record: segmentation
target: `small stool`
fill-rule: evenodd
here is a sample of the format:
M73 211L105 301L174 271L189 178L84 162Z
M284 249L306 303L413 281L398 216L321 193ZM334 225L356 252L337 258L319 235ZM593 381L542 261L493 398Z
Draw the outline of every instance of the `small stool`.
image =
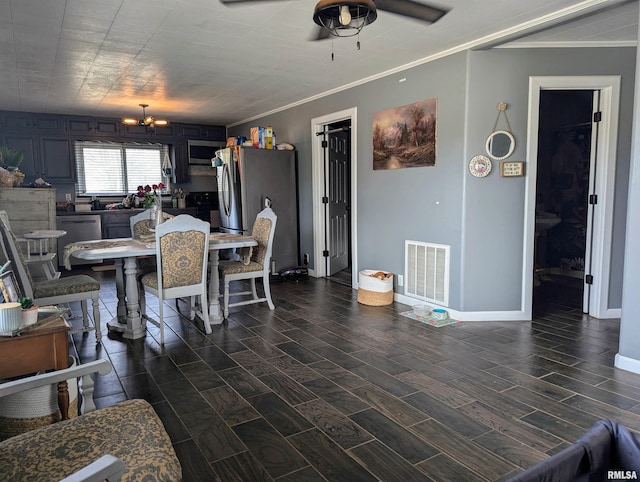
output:
M26 262L29 264L36 263L41 263L46 277L50 280L59 278L61 273L56 268L53 263L53 259L56 257L56 253L49 253L49 241L63 236L68 233L63 230L37 230L25 233L21 236L27 241L27 257ZM33 253L32 250L32 242L33 244ZM38 244L36 246L36 240Z

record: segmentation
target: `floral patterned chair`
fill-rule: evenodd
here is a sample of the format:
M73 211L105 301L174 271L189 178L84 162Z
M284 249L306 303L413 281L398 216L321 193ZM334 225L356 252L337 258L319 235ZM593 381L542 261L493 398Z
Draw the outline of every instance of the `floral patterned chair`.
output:
M24 390L55 383L74 377L81 377L82 411L80 416L35 429L7 439L0 443L0 480L23 481L23 480L75 482L86 481L161 481L172 482L182 480L182 470L169 437L162 423L149 403L139 399L124 401L108 407L95 410L93 399L93 386L92 373L107 374L112 369L109 360L101 359L65 369L44 373L0 384L0 398Z
M81 331L85 332L95 330L97 344L101 343L101 335L99 301L100 283L89 275L75 275L54 279L49 279L41 281L34 281L25 265L24 257L12 231L7 228L4 223L0 222L0 240L4 245L4 250L12 264L12 269L16 273L22 296L30 298L36 305L55 305L79 301L81 305L83 324ZM87 305L87 299L92 299L93 317L93 327L90 326Z
M140 298L141 311L143 318L160 328L161 345L164 345L164 334L163 303L165 299L173 299L189 297L191 306L189 319L193 320L197 313L203 320L206 332L211 332L208 314L207 289L207 276L210 224L186 214L182 214L155 227L156 255L157 271L143 275L140 281L145 295ZM158 321L147 313L146 293L150 293L159 298ZM200 298L200 309L196 309L196 297Z
M137 239L144 241L154 241L155 237L151 220L151 209L147 209L143 211L131 217L130 216L131 237ZM172 219L174 216L163 211L163 216L165 220Z
M267 301L270 311L275 309L271 296L269 280L271 254L277 219L276 213L268 206L257 215L252 231L252 237L259 243L252 251L251 258L246 262L242 260L221 261L219 265L219 272L221 276L224 289L223 299L224 309L224 319L228 318L229 308ZM230 293L228 284L232 281L250 279L251 290L247 291ZM265 296L261 298L256 293L256 278L262 278ZM231 296L246 296L250 294L252 298L230 303Z

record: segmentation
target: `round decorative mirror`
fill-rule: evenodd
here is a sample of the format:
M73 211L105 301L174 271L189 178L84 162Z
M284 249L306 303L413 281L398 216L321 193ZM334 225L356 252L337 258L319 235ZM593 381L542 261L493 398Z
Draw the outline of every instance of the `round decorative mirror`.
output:
M515 137L508 131L502 130L498 130L491 133L488 137L486 143L486 150L488 155L495 160L502 160L507 158L514 152L515 146Z

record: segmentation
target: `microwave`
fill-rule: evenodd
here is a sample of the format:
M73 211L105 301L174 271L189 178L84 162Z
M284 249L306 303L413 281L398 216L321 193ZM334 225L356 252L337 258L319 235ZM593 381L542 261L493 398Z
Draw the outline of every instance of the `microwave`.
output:
M189 140L188 141L188 165L203 165L212 166L212 158L216 157L215 152L226 147L226 141Z

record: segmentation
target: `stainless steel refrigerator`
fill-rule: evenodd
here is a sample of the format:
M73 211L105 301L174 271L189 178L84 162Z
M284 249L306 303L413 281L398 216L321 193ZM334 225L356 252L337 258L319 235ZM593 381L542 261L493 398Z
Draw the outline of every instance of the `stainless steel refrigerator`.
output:
M263 209L267 198L271 200L271 206L277 217L272 256L272 272L299 265L297 188L296 175L296 155L294 151L258 149L249 147L225 148L219 157L222 161L222 165L216 168L220 218L220 231L231 233L250 233L257 214Z

